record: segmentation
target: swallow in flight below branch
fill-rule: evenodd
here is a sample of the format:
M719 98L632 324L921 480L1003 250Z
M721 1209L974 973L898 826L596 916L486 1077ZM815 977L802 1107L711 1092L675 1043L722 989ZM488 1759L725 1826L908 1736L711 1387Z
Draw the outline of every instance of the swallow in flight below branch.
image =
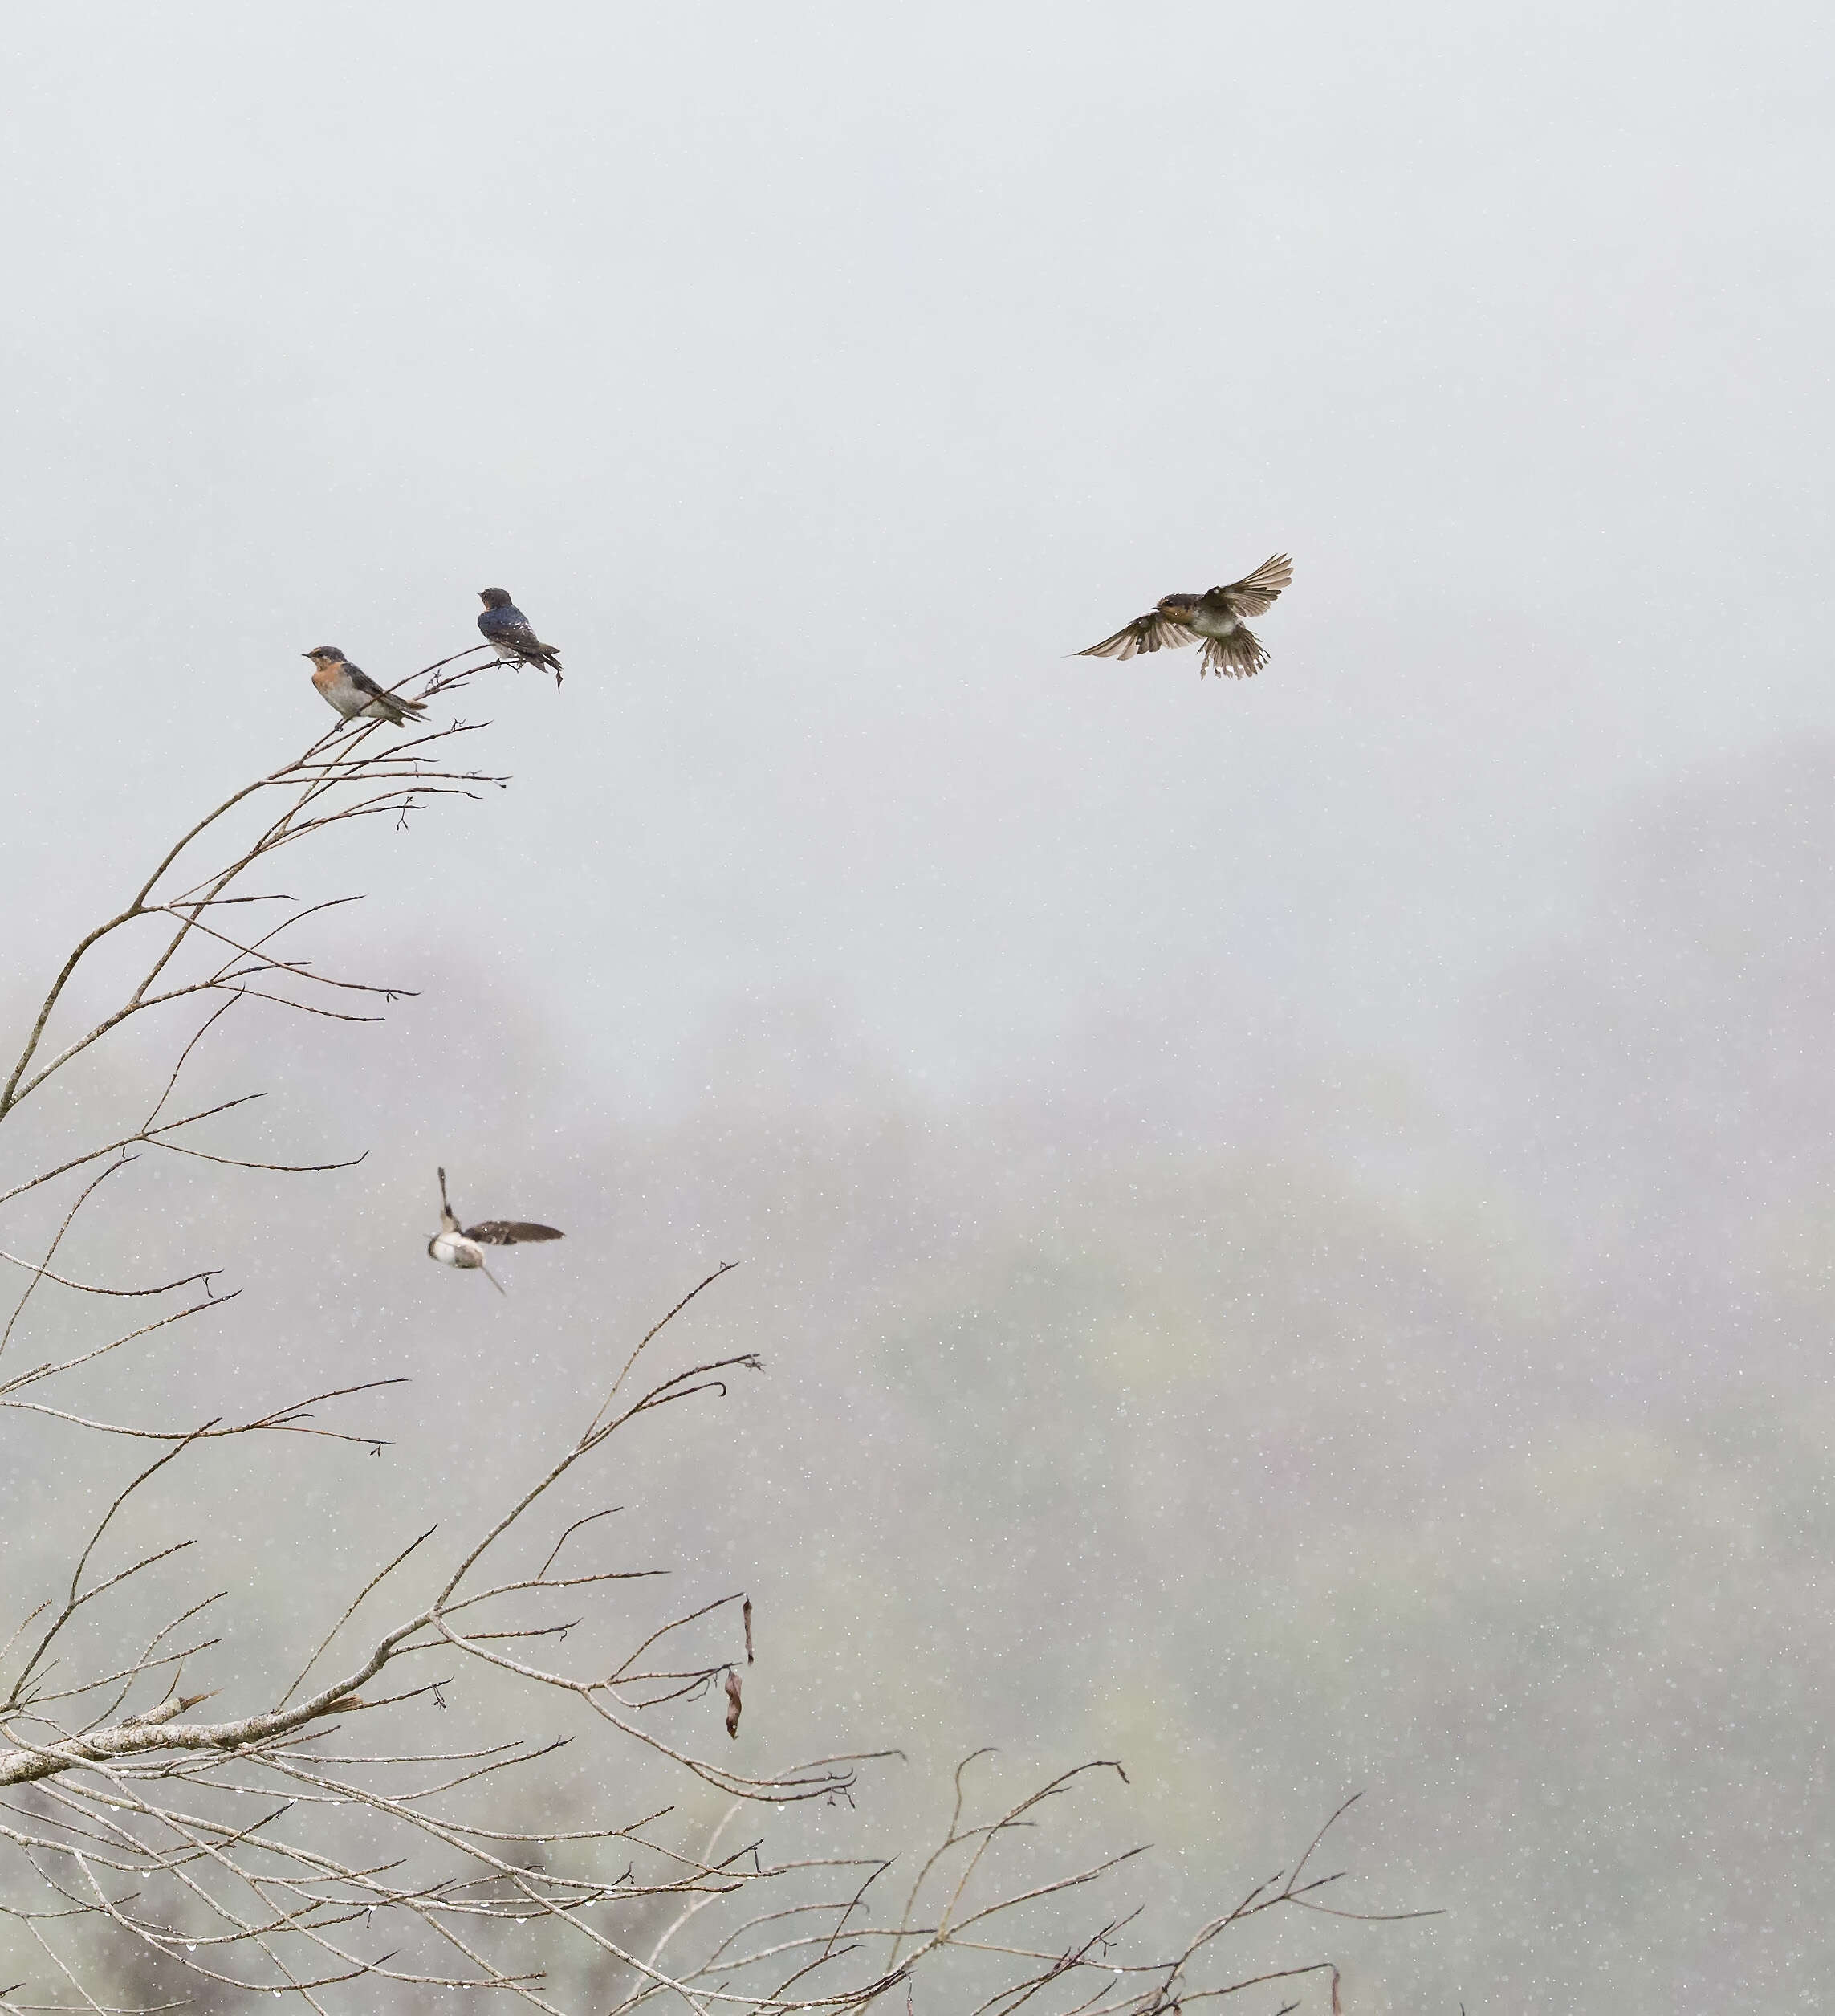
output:
M443 1167L437 1170L441 1200L441 1231L428 1242L428 1255L442 1264L458 1269L481 1270L501 1293L506 1292L487 1267L482 1248L487 1245L504 1245L553 1240L565 1236L558 1229L543 1224L521 1221L487 1220L462 1230L448 1202L446 1175Z
M406 700L388 694L358 667L350 662L338 647L323 645L303 654L315 663L311 682L332 707L348 719L365 715L402 726L424 713L426 703Z
M557 647L539 641L528 620L514 604L507 590L498 587L478 592L486 608L477 620L479 629L501 658L519 664L531 663L555 673L558 691L561 684L561 669Z
M1199 670L1238 678L1253 675L1268 661L1267 651L1247 627L1244 618L1264 613L1292 580L1292 564L1288 555L1276 554L1241 580L1198 594L1176 593L1162 597L1153 609L1106 639L1076 654L1128 659L1138 654L1181 647L1203 639Z

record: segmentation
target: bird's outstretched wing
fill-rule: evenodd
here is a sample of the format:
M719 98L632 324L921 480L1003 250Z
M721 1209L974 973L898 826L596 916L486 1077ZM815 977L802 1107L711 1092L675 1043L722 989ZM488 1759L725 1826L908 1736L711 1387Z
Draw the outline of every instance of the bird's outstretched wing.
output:
M490 1220L466 1228L464 1236L481 1244L504 1245L551 1240L565 1236L560 1230L543 1224L519 1221Z
M1277 554L1271 556L1250 575L1233 584L1211 589L1210 596L1226 601L1233 611L1240 616L1256 616L1267 610L1292 580L1292 564L1289 556Z
M1092 655L1127 660L1139 654L1182 647L1195 641L1197 633L1157 610L1137 618L1109 637L1074 654Z

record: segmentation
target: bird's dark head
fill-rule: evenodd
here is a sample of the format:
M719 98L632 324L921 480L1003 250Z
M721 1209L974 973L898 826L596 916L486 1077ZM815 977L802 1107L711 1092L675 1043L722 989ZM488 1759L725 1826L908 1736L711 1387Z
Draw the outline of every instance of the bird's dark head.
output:
M1196 606L1200 597L1187 593L1175 593L1162 597L1156 606L1161 612L1176 619L1191 612Z
M345 662L344 654L340 648L328 645L315 647L303 654L319 666L322 666Z
M509 606L513 600L508 591L500 587L491 587L478 592L480 598L486 608L493 609Z

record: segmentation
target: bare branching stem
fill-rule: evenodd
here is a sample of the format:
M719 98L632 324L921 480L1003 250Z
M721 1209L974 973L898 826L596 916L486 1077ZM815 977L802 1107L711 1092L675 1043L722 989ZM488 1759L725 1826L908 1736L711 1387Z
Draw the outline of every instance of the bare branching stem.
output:
M0 1428L162 1445L122 1483L47 1594L0 1644L0 1928L17 1928L43 1989L0 1989L0 2007L108 2007L86 1974L128 1982L136 2016L190 1999L285 1995L316 2011L373 2010L407 1990L447 2002L461 1992L559 2015L625 2016L647 2006L702 2016L831 2016L873 2008L1011 2016L1161 2016L1220 1998L1338 1977L1328 1959L1232 1975L1221 1949L1233 1928L1275 1909L1354 1918L1308 1871L1341 1807L1295 1863L1170 1953L1123 1955L1133 1917L1088 1902L1144 1851L1049 1862L1048 1824L1065 1802L1121 1766L1098 1761L1061 1772L984 1818L968 1818L971 1757L957 1771L950 1819L895 1913L874 1914L894 1859L879 1854L774 1862L763 1853L767 1815L791 1803L850 1807L864 1769L901 1753L881 1749L735 1770L771 1733L770 1648L755 1661L750 1596L700 1590L662 1608L657 1566L606 1559L615 1505L580 1513L576 1495L615 1440L665 1430L682 1404L726 1400L734 1374L763 1370L753 1350L638 1365L732 1263L710 1271L631 1346L610 1387L529 1481L441 1558L430 1527L357 1570L289 1683L223 1663L233 1638L197 1622L229 1593L175 1586L199 1559L192 1541L146 1527L150 1504L205 1443L283 1432L383 1448L335 1411L396 1380L374 1379L236 1417L173 1425L132 1393L138 1358L201 1315L240 1309L213 1265L144 1285L62 1257L84 1214L132 1191L125 1174L157 1151L210 1167L301 1175L351 1168L363 1159L257 1160L226 1130L256 1091L181 1111L181 1083L207 1036L256 1003L360 1024L405 988L321 969L299 935L356 898L315 900L238 886L270 857L363 819L406 821L440 800L476 797L504 780L456 766L462 721L395 731L368 721L332 728L289 762L232 792L169 845L120 910L79 939L55 975L0 1085L0 1130L25 1099L142 1013L194 1000L207 1012L181 1039L145 1115L0 1187L0 1209L68 1181L62 1219L0 1241L0 1272L19 1286L0 1332ZM592 1809L563 1823L552 1760L580 1741L593 1746ZM490 1705L483 1740L456 1747L431 1740L454 1688ZM460 690L484 666L473 650L404 681L423 699ZM101 992L92 952L119 943L139 961L112 998ZM624 1786L642 1766L695 1802L683 1812ZM572 1717L573 1734L528 1733L523 1717L547 1709ZM111 1382L102 1409L72 1387L100 1366ZM710 1790L724 1809L710 1829L700 1801ZM364 1740L333 1747L358 1717ZM122 1332L122 1300L144 1305Z

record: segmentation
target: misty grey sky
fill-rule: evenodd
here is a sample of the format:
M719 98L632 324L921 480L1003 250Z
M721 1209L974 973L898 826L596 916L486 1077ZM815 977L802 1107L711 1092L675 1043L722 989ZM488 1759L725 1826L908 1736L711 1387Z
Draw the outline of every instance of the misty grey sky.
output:
M399 840L375 933L495 943L506 977L534 977L584 1061L653 1094L710 1008L738 993L831 997L910 1070L946 1084L1021 1055L1087 1015L1198 988L1231 1022L1434 1042L1468 985L1560 914L1602 819L1701 758L1828 719L1829 28L1823 10L1577 6L496 8L40 8L9 30L6 545L14 693L1 818L13 964L35 971L190 810L322 727L300 651L329 639L384 679L470 641L477 588L502 580L566 651L566 691L502 679L492 754L518 780L489 818ZM1064 657L1171 590L1233 577L1280 547L1296 556L1296 585L1260 626L1274 662L1254 683L1199 686L1193 654L1125 666Z
M771 1574L818 1675L832 1646L870 1641L939 1746L1016 1727L1053 1753L1159 1742L1163 1840L1302 1837L1345 1788L1372 1782L1389 1896L1463 1904L1437 2002L1396 1965L1395 2006L1556 2008L1555 1962L1621 1994L1685 2006L1692 1941L1723 1946L1711 1979L1798 1965L1813 2007L1833 1896L1822 1807L1829 1407L1829 76L1825 9L1441 5L923 7L181 6L18 9L2 31L8 115L3 515L14 698L0 769L0 1006L11 1010L180 828L328 719L300 654L334 641L393 681L476 638L474 590L502 581L564 652L567 680L492 674L482 758L515 787L487 808L332 841L295 893L372 890L311 948L428 992L345 1045L326 1024L226 1035L222 1090L280 1093L245 1118L277 1150L328 1157L374 1147L360 1171L283 1193L147 1166L149 1237L244 1272L248 1328L173 1355L177 1391L227 1370L271 1399L276 1360L405 1366L403 1501L479 1436L490 1464L518 1464L568 1404L604 1326L642 1327L716 1259L751 1269L706 1326L771 1343L778 1382L743 1417L757 1454L734 1573ZM1273 654L1259 678L1200 684L1194 653L1120 665L1067 656L1176 589L1294 555L1296 578L1258 629ZM437 1160L456 1202L568 1226L564 1247L508 1257L512 1297L437 1272L421 1256ZM854 1608L938 1476L958 1490L927 1645ZM1359 1195L1354 1052L1456 1212ZM1501 1148L1487 1165L1434 1101L1474 1007L1491 1003ZM1208 1159L1131 1162L1133 1125L1176 1148L1214 1043L1284 1045L1214 1105ZM1695 1887L1609 1947L1590 1872L1674 1855ZM1664 1453L1662 1406L1775 1387L1800 1447L1766 1418L1715 1417L1733 1454ZM1091 1590L1084 1672L1059 1663L1048 1599ZM1271 1518L1317 1571L1246 1585ZM1207 1684L1242 1681L1247 1749L1231 1753ZM1165 1620L1164 1672L1137 1680L1136 1619ZM1590 1829L1536 1861L1558 1794ZM1598 899L1625 822L1666 802ZM75 1126L53 1093L23 1124Z

